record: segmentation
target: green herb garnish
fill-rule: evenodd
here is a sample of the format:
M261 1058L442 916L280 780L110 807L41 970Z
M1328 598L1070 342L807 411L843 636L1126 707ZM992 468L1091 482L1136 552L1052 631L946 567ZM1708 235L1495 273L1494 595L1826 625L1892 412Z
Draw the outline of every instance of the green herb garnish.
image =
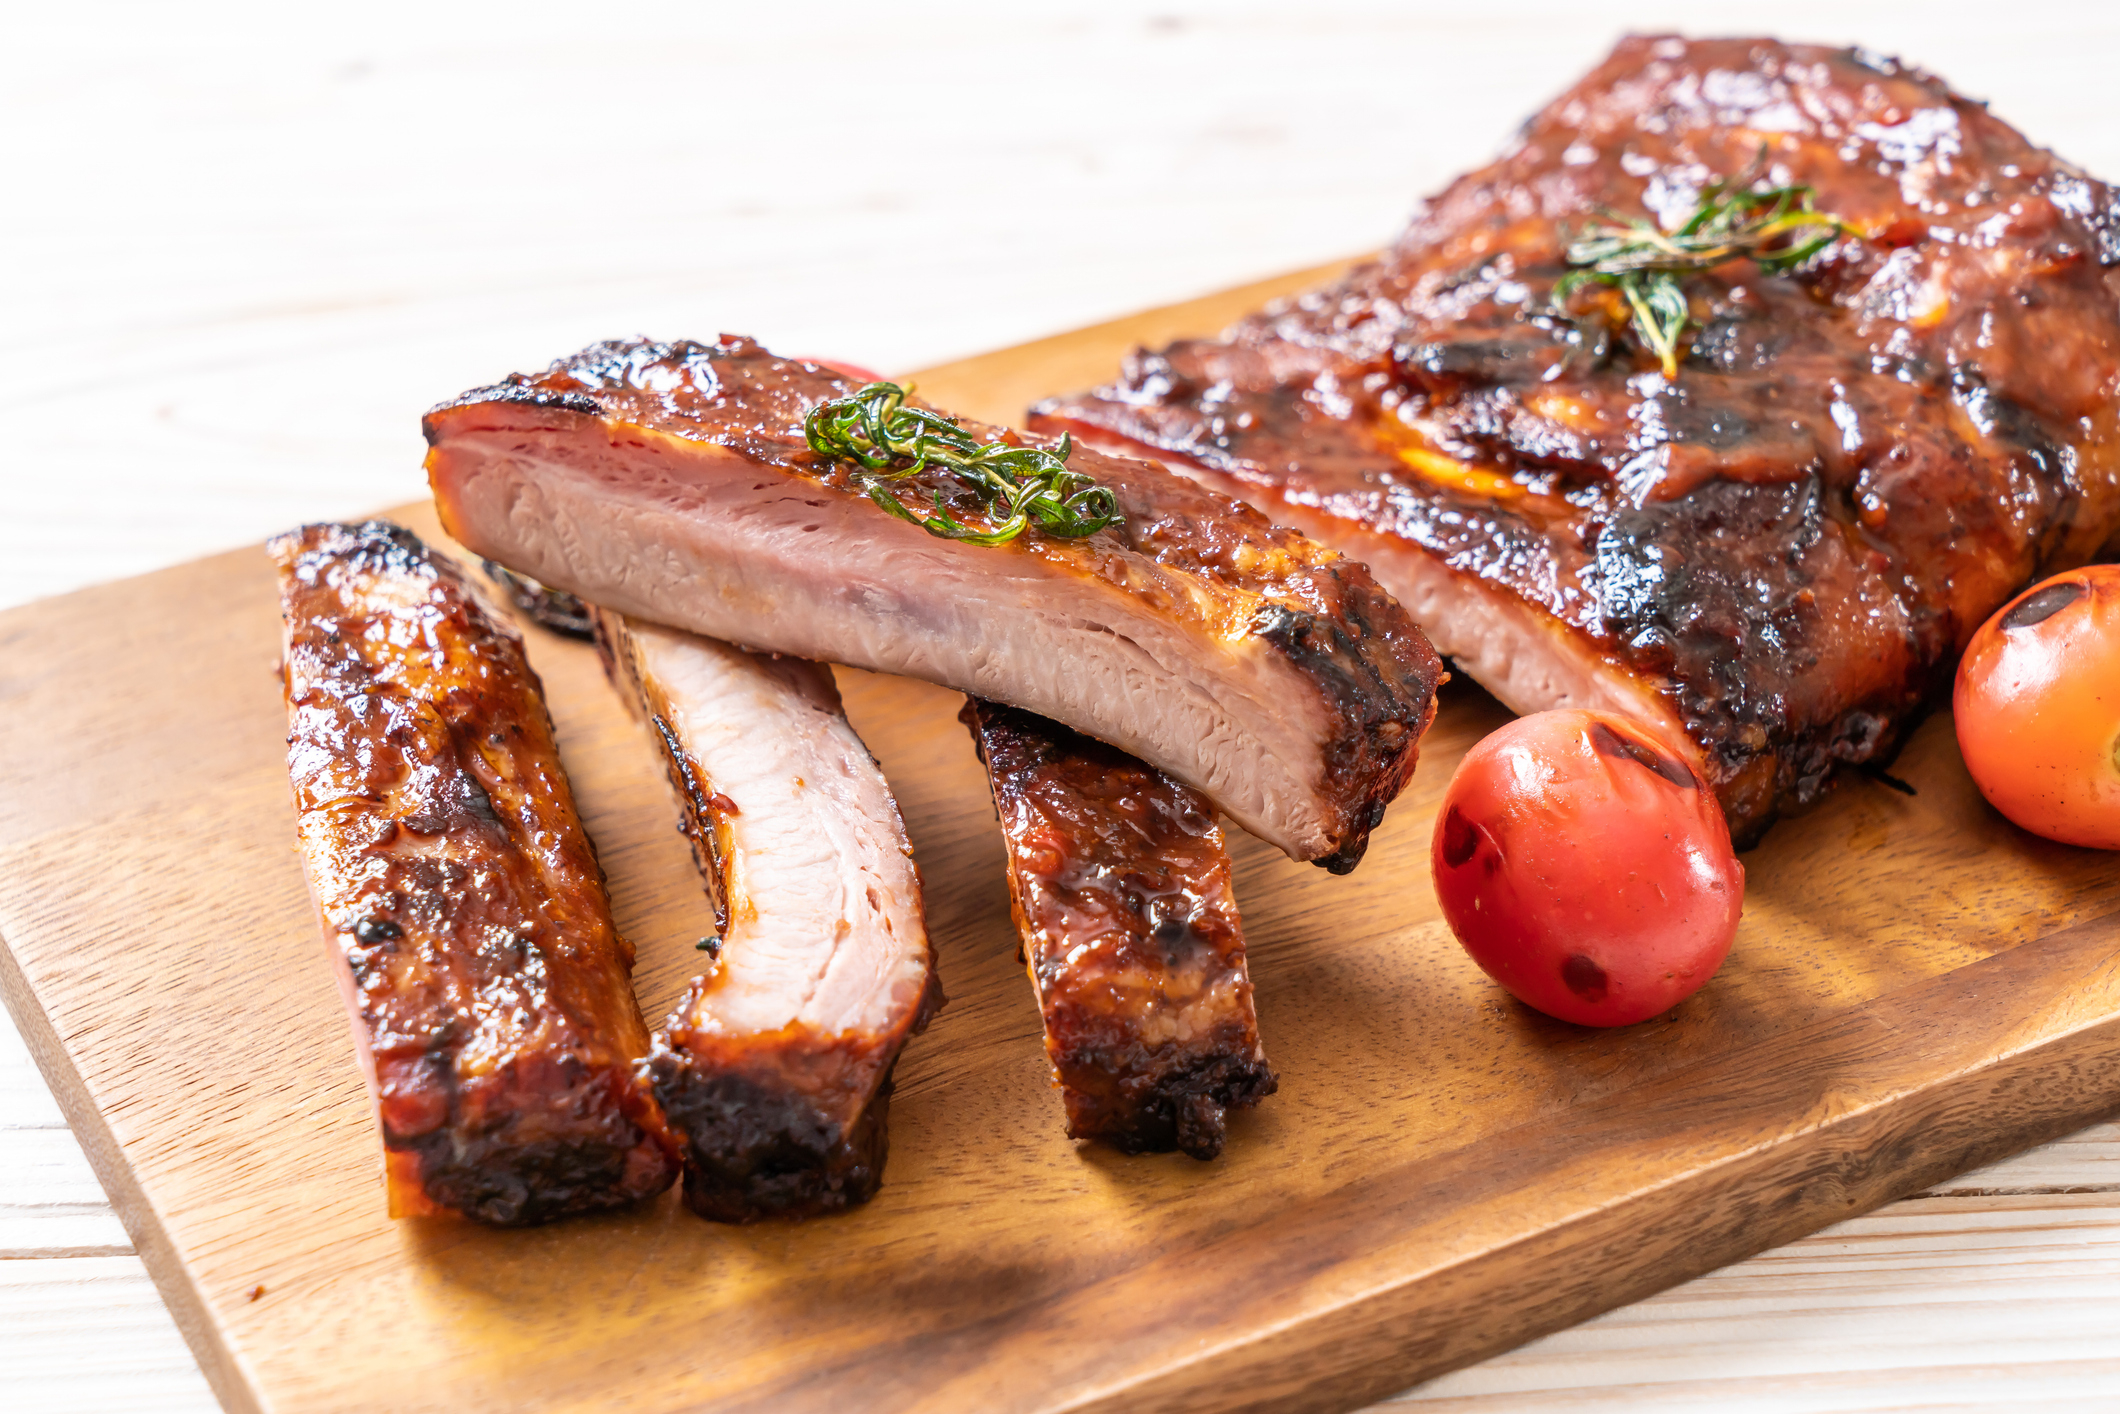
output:
M1570 239L1564 258L1574 267L1555 284L1553 298L1557 305L1588 282L1616 287L1629 303L1640 338L1660 358L1666 378L1676 378L1680 339L1691 317L1681 278L1738 257L1750 257L1768 274L1784 274L1853 229L1836 217L1814 210L1814 188L1804 184L1753 190L1748 185L1757 163L1743 175L1708 185L1697 208L1681 226L1667 233L1651 220L1604 211L1602 221Z
M884 510L943 538L984 545L1005 544L1035 522L1047 535L1082 538L1123 520L1113 492L1065 465L1073 447L1064 433L1055 449L1011 445L1005 441L978 442L953 419L905 404L906 390L893 383L876 381L849 396L820 403L805 417L804 430L811 451L830 460L853 463L853 484ZM980 495L1003 523L989 532L959 521L940 508L925 517L908 508L889 487L932 466L948 471Z

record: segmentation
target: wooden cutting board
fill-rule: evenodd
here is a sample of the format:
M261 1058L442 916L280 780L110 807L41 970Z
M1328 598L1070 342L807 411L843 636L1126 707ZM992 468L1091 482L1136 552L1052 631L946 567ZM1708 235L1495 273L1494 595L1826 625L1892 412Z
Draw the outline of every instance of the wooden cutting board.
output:
M896 787L922 867L949 1006L902 1059L884 1192L860 1212L805 1224L707 1225L667 1198L630 1212L515 1233L384 1218L378 1141L297 860L282 755L274 584L264 554L251 549L0 614L0 987L218 1395L231 1410L1178 1410L1346 1408L1808 1231L2120 1109L2120 861L2017 833L1986 809L1962 772L1945 719L1928 723L1895 768L1920 791L1909 799L1860 778L1750 855L1746 916L1730 961L1708 988L1664 1018L1612 1033L1555 1024L1517 1005L1475 971L1439 922L1425 866L1433 806L1463 749L1506 716L1474 688L1452 685L1416 776L1352 877L1334 878L1239 838L1237 872L1264 1035L1282 1090L1233 1124L1223 1158L1127 1157L1065 1140L1009 918L998 834L952 692L841 670L850 710ZM528 634L653 1019L678 996L709 918L656 763L583 646ZM1305 274L928 372L920 390L944 406L1008 421L1035 395L1099 380L1131 344L1213 329L1262 298L1331 273ZM435 537L432 514L413 506L401 518Z

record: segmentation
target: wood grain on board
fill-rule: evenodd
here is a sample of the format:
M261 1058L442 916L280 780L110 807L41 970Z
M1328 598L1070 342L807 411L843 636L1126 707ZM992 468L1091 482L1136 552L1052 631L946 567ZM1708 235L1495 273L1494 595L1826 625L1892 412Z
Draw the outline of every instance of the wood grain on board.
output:
M861 1212L806 1224L718 1228L663 1202L525 1233L384 1218L376 1136L292 845L270 565L248 550L0 614L0 981L24 1034L214 1387L229 1408L815 1409L1344 1409L1827 1224L2120 1108L2120 883L2108 857L2046 844L2000 823L1969 786L1942 719L1919 731L1896 769L1921 792L1910 800L1859 779L1750 855L1747 913L1730 963L1706 990L1662 1019L1613 1033L1574 1029L1523 1010L1476 973L1439 922L1425 871L1430 814L1457 756L1504 714L1474 689L1452 686L1416 777L1355 874L1338 880L1240 838L1236 853L1263 1035L1283 1088L1256 1113L1235 1118L1223 1159L1129 1158L1065 1140L1015 947L991 810L951 692L842 670L849 709L895 785L921 863L949 1006L901 1062L885 1190ZM583 647L532 632L531 645L652 1017L679 994L709 915L654 760ZM1033 396L1100 378L1130 343L1216 328L1276 289L1257 287L919 375L924 397L1002 419ZM400 513L422 534L438 534L427 508Z

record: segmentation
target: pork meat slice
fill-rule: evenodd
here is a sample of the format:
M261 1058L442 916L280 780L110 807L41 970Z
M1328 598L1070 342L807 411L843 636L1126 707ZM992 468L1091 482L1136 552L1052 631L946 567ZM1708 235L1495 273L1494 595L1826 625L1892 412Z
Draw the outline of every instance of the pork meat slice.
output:
M815 404L857 391L849 380L815 364L779 359L745 338L710 344L600 343L535 375L469 393L427 415L428 473L446 526L473 549L541 582L628 615L767 650L920 677L1049 716L1139 757L1207 796L1232 819L1295 857L1349 870L1415 763L1418 739L1432 715L1440 664L1421 632L1363 566L1156 466L1077 450L1069 464L1114 492L1125 522L1076 541L1033 531L997 547L939 538L886 512L854 485L846 465L816 456L804 440L804 417ZM983 514L942 471L928 470L896 484L915 504L926 498L976 522ZM966 423L980 437L1019 435Z
M1254 1105L1277 1087L1259 1038L1228 854L1211 805L1196 792L1110 746L1018 709L971 699L962 712L986 770L1006 845L1014 917L1044 1022L1046 1050L1065 1105L1070 1137L1104 1140L1129 1153L1175 1149L1209 1160L1223 1149L1226 1111Z
M901 1048L941 1002L926 932L920 881L899 811L880 769L848 721L828 668L800 659L762 655L597 608L596 633L614 677L655 736L680 803L682 822L715 902L719 937L708 941L711 962L658 1032L646 1068L665 1113L686 1147L686 1202L702 1216L730 1222L830 1212L870 1198L882 1181L891 1072Z
M305 871L331 945L383 1137L392 1217L453 1213L510 1226L626 1203L664 1191L678 1173L677 1147L636 1067L650 1041L630 984L631 949L615 930L599 864L578 818L537 680L514 633L484 607L455 567L402 528L383 522L309 526L271 541L282 597L289 764Z
M1329 288L1253 315L1225 335L1135 356L1113 386L1040 404L1030 424L1165 461L1366 562L1456 662L1513 708L1618 707L1690 745L1742 841L1818 799L1839 766L1887 762L1979 624L2027 580L2092 556L2120 530L2120 197L1931 76L1872 53L1756 40L1633 38L1529 123L1500 159L1436 196L1387 255ZM1693 318L1675 378L1665 377L1615 290L1588 290L1557 311L1552 296L1570 239L1610 211L1679 226L1716 179L1815 187L1817 205L1854 229L1785 276L1740 258L1684 280Z

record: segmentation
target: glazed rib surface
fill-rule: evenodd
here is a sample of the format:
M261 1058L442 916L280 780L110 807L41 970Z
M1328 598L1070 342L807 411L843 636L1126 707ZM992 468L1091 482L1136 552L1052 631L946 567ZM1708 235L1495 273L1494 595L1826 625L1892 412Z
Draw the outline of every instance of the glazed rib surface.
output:
M2120 527L2120 199L1930 75L1867 53L1746 40L1633 39L1531 121L1502 157L1436 196L1387 255L1332 288L1250 317L1224 336L1136 356L1114 386L1040 404L1031 423L1161 459L1365 561L1455 660L1516 709L1618 705L1692 745L1741 839L1815 800L1838 765L1886 760L1980 622L2030 577L2093 555ZM1714 179L1815 186L1817 205L1856 230L1786 277L1739 258L1686 281L1694 318L1676 379L1666 379L1613 292L1577 294L1564 315L1551 307L1568 237L1608 210L1679 225Z
M1214 1158L1224 1146L1226 1111L1253 1105L1276 1089L1258 1033L1228 855L1211 806L1203 797L1116 749L1018 709L970 699L962 713L987 772L1006 846L1013 912L1044 1023L1046 1051L1064 1099L1070 1137L1106 1140L1127 1152L1179 1149L1199 1159Z
M1349 869L1413 766L1441 668L1425 638L1362 566L1152 465L1078 450L1070 464L1114 491L1126 521L1080 541L1031 533L994 548L940 539L885 512L805 444L803 417L818 402L855 391L848 380L815 365L778 359L748 340L728 336L716 344L598 344L540 374L469 393L428 415L429 474L445 523L472 548L542 582L626 614L762 649L916 676L1035 711L1118 746L1201 791L1240 824L1295 856ZM942 472L928 471L896 485L975 521L983 515Z
M538 683L513 632L489 615L452 565L394 524L311 525L270 543L281 577L290 773L307 878L332 945L383 1135L392 1216L456 1212L497 1225L527 1224L631 1201L666 1189L678 1171L674 1144L636 1067L650 1040L630 987L631 949L615 931L601 873L572 801Z
M720 930L702 973L655 1036L646 1072L687 1156L685 1197L695 1212L724 1222L829 1212L872 1197L883 1177L890 1072L904 1043L940 1004L917 871L898 809L880 769L845 716L829 670L818 663L747 652L724 643L594 610L598 640L616 679L654 735L679 800L683 823L712 894Z

